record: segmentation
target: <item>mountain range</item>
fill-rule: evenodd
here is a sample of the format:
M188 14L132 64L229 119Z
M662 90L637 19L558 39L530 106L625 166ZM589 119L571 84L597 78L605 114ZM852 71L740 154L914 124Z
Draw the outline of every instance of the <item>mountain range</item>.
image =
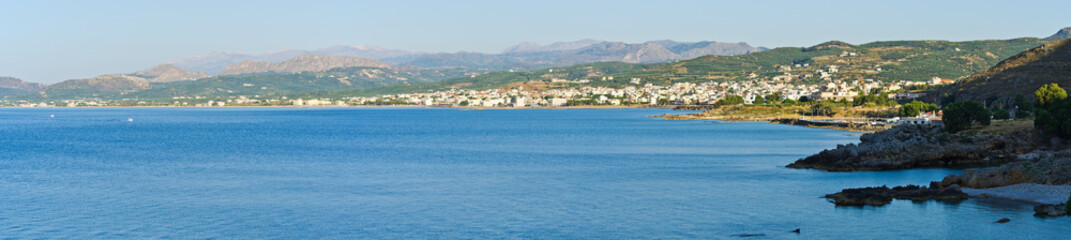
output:
M932 77L959 78L997 66L1012 66L1013 60L1000 61L1053 39L1066 39L1070 28L1066 28L1045 39L1031 38L958 42L938 41L888 41L856 45L833 41L805 48L755 48L743 43L652 41L634 44L593 40L589 39L543 45L525 42L508 48L497 54L464 52L454 53L418 53L367 46L338 46L310 51L288 50L259 55L232 53L217 53L174 60L145 71L128 74L107 74L92 78L70 80L51 85L31 83L12 77L0 77L0 97L11 99L139 98L145 99L199 96L208 98L243 95L287 95L307 93L318 95L399 93L454 88L491 88L530 80L573 79L608 77L609 81L592 81L591 85L621 86L638 77L648 83L665 84L673 82L738 81L749 79L753 75L764 77L789 77L795 81L813 82L821 80L814 73L824 66L839 65L841 70L835 77L842 80L871 79L882 81L925 81ZM1014 74L1010 71L999 71L1022 80L1030 74ZM983 77L970 76L963 83L982 82ZM964 90L985 97L982 90ZM1065 48L1058 46L1050 46L1048 52ZM217 67L216 72L197 71ZM969 94L960 94L966 98L976 97ZM1006 69L1028 69L1018 66Z
M497 54L468 52L446 53L432 53L414 52L363 45L351 46L336 46L313 50L285 50L256 55L240 53L220 52L175 59L165 62L187 70L215 75L224 72L228 66L246 61L276 63L303 55L313 55L368 58L392 65L410 66L430 68L447 67L462 67L492 71L515 70L528 70L556 66L564 66L591 62L616 61L636 63L663 62L688 59L705 55L738 55L765 50L765 48L751 46L746 43L696 42L677 42L669 40L654 41L643 43L627 43L585 39L572 42L560 42L544 45L528 42L524 42L508 48Z

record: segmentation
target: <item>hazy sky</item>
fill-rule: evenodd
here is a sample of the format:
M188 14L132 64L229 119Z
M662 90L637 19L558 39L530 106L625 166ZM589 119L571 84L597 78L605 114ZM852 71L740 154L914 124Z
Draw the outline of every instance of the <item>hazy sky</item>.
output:
M588 38L613 41L640 42L652 40L747 42L754 46L807 46L830 40L860 43L881 40L908 40L929 39L952 40L1003 39L1022 37L1043 37L1071 24L1071 0L1033 1L926 0L922 1L625 1L544 0L532 1L229 1L222 0L202 1L106 1L0 0L0 76L13 76L34 82L52 83L68 79L91 77L106 73L128 73L147 69L166 60L218 51L261 53L285 49L314 49L337 45L370 45L416 51L469 51L495 53L524 40L543 44Z

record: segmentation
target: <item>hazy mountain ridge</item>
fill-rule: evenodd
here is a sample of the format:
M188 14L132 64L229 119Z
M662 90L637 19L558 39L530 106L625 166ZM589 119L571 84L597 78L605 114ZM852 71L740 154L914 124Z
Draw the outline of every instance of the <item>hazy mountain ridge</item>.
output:
M375 60L364 58L336 56L325 56L308 54L304 54L279 63L245 61L235 64L228 65L219 75L229 75L272 72L280 73L315 72L325 71L336 68L353 67L369 67L386 68L391 65Z
M298 56L308 54L328 56L356 57L372 59L394 65L404 65L433 68L446 67L465 67L490 71L513 70L531 70L544 67L569 65L602 61L618 61L635 63L646 62L659 62L681 60L709 54L718 55L736 55L765 50L762 48L756 48L743 43L696 42L690 43L665 40L634 44L587 39L577 41L552 43L547 45L525 42L510 47L497 54L469 52L443 53L426 53L384 48L366 45L348 46L335 46L313 50L285 50L258 55L229 52L218 52L171 60L164 62L187 70L217 75L226 70L226 66L241 63L245 61L276 63ZM615 48L619 51L602 51L611 55L598 55L599 49ZM661 46L666 50L658 49L655 45ZM668 46L676 46L672 50ZM624 50L632 52L619 52Z
M1043 39L1043 40L1048 41L1056 41L1071 38L1071 27L1067 27L1060 30L1056 33L1050 36Z
M557 42L543 46L537 43L528 42L524 42L508 48L502 51L502 53L514 53L537 52L562 51L576 50L600 43L607 42L605 41L590 39L583 39L578 41L568 42Z
M193 72L184 70L172 64L163 64L146 71L135 73L132 75L144 78L153 83L160 83L181 81L194 80L209 77L208 73L200 72Z
M36 92L41 90L45 88L45 85L39 83L25 82L18 78L6 76L0 76L0 88L15 89L30 92Z
M933 98L951 94L957 100L973 100L978 101L998 99L1013 99L1017 93L1032 97L1035 90L1048 83L1056 83L1063 87L1071 86L1071 38L1051 42L1028 50L1004 60L989 69L974 74L955 84L941 88L934 92Z

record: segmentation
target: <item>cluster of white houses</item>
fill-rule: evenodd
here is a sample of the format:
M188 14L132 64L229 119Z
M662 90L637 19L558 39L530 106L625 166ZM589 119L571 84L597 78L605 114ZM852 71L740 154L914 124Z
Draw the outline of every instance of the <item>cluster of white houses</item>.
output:
M390 103L430 106L475 107L518 107L563 106L581 104L621 105L640 104L656 105L663 104L685 105L690 104L711 104L730 95L736 95L744 98L745 103L752 104L756 99L778 92L782 98L797 100L803 97L815 100L852 100L862 92L883 91L895 91L915 85L931 84L927 82L902 81L893 83L884 83L872 80L856 81L831 81L818 85L796 85L781 81L770 80L763 81L689 83L685 82L664 86L649 84L628 86L621 88L593 87L589 86L574 88L535 90L519 87L508 89L492 89L484 90L454 89L424 93L395 94L372 97L354 97L342 100L315 99L311 100L298 99L292 100L293 105L357 105ZM907 99L920 97L917 93L901 92L890 94L890 98Z

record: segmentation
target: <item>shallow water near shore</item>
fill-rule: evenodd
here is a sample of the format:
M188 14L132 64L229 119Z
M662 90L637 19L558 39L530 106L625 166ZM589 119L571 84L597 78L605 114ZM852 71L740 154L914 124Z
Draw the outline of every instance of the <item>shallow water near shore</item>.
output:
M647 116L682 113L663 109L546 109L463 111L455 109L425 108L60 108L52 109L0 109L0 238L289 238L367 239L516 238L675 238L731 239L750 234L772 239L796 238L915 239L1064 238L1071 230L1071 218L1035 218L1030 204L976 198L956 203L896 201L884 207L835 207L820 196L852 187L923 184L963 170L931 169L879 172L828 172L783 168L788 163L827 148L859 141L851 132L754 122L665 121ZM1013 220L1007 224L992 223L1004 216Z

